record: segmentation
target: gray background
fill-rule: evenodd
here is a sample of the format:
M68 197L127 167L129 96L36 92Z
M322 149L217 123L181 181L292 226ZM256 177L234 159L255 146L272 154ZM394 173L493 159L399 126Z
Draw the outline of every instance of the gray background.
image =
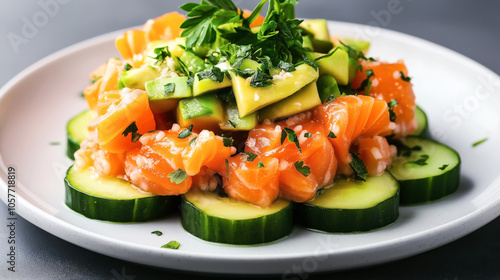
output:
M36 61L58 50L78 42L107 32L143 24L145 20L176 9L183 1L86 0L51 0L29 1L1 0L0 5L0 50L1 59L0 85L4 84L15 75ZM386 22L376 20L381 10L386 10L390 0L365 1L351 0L322 1L318 0L302 0L297 7L297 16L307 18L321 18L365 24L378 25L429 40L468 56L500 74L500 61L497 49L500 44L500 19L499 15L500 1L434 1L428 0L422 1L400 0L403 11L394 15ZM194 279L202 276L173 271L163 271L126 262L94 253L66 242L43 231L20 218L17 222L16 236L17 250L17 273L7 273L5 259L7 233L4 226L0 227L0 279L141 279L162 278L167 279L190 278ZM296 276L299 279L386 279L500 279L500 217L488 225L465 237L442 247L414 257L383 265L346 272ZM21 36L26 20L33 23L34 17L39 21L39 27L16 46L8 39L15 34ZM257 1L235 0L240 7L251 9ZM49 13L45 11L40 3L57 3L57 7L52 5ZM0 205L0 217L7 217L6 207Z

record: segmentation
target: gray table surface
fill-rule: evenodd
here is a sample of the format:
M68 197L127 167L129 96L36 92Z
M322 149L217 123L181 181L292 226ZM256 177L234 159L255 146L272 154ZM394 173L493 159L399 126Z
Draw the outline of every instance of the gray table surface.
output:
M142 24L145 20L175 9L184 1L86 0L51 0L29 1L1 0L0 5L0 52L1 58L0 85L4 84L15 75L36 61L58 50L83 40L112 31ZM319 18L375 25L417 36L444 46L472 58L500 75L500 60L497 49L500 44L500 1L444 1L379 0L375 1L347 0L326 1L314 0L302 0L297 7L297 16L305 18ZM17 273L7 272L6 256L7 252L7 232L5 226L0 227L0 279L176 279L219 278L215 276L186 274L182 272L160 270L122 261L86 250L51 235L19 217L16 230L17 258ZM297 275L296 279L500 279L500 217L486 226L452 243L419 255L387 264L350 271L308 275ZM36 19L38 23L35 31L23 35L23 27ZM389 19L385 10L394 3L399 3L400 12L391 14ZM257 1L236 0L237 5L251 9ZM7 217L7 207L0 205L0 217ZM13 34L22 36L24 40L12 42ZM281 278L281 275L268 278Z

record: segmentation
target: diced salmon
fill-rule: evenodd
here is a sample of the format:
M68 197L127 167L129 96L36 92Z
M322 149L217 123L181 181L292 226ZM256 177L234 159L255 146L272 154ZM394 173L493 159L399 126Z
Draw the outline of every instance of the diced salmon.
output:
M88 139L84 140L80 145L80 149L75 152L75 157L74 166L79 169L91 168L97 176L101 177L110 176L121 176L125 174L124 167L124 162L125 156L122 154L111 153L105 150L101 149L95 139L95 135L91 135Z
M186 18L185 16L180 14L177 12L172 12L163 15L159 17L147 21L142 28L147 34L147 38L149 42L158 40L167 41L174 39L180 36L182 29L179 27Z
M403 80L401 73L403 73L404 77L408 77L408 71L403 61L399 61L395 63L361 61L362 70L358 70L351 86L354 89L358 89L363 81L367 78L366 71L371 69L375 75L369 79L372 83L369 92L370 96L390 102L395 99L399 105L394 106L393 110L396 116L394 133L396 138L401 138L413 132L417 126L416 120L414 118L414 111L416 107L415 98L411 82ZM359 93L364 94L364 90Z
M393 159L396 155L397 151L395 146L389 145L385 137L377 136L372 137L368 137L359 139L357 146L357 152L359 153L359 157L364 163L370 176L378 176L384 173L387 167L391 165Z
M90 77L96 81L87 87L84 91L84 96L91 110L96 110L98 101L100 95L107 91L117 90L117 85L123 71L123 63L119 60L115 58L111 58L105 65L102 65L91 73Z
M278 171L279 165L279 159L270 157L258 157L251 161L248 160L248 156L244 154L240 154L228 159L227 171L222 172L224 189L228 196L237 200L248 202L263 207L268 207L279 196L279 175Z

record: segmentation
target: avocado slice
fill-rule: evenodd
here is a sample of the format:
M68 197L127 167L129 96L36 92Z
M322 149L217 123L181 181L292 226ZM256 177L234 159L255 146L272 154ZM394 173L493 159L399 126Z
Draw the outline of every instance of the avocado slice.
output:
M351 39L349 38L345 38L340 40L341 41L345 44L348 45L354 49L355 49L362 52L364 54L366 54L368 51L370 46L370 42L368 41Z
M259 115L261 119L273 119L285 117L289 116L312 109L316 106L321 104L321 101L318 92L317 86L315 81L313 81L292 95L280 101L270 105L260 110Z
M240 118L238 109L237 105L234 101L226 104L225 109L225 121L219 124L222 130L233 131L247 131L253 129L257 125L258 121L258 113L256 112L250 114L242 118Z
M212 66L207 63L201 58L192 52L187 50L182 54L183 55L179 58L185 63L189 70L195 73L202 71L206 69L210 66Z
M199 75L195 75L193 85L193 96L198 96L205 93L225 88L230 87L231 87L232 84L230 79L224 74L224 78L221 82L215 81L209 78L201 79L200 81Z
M157 60L153 58L157 56L153 51L157 48L168 46L168 49L172 55L172 57L176 57L174 56L180 57L184 54L184 50L181 46L185 46L185 38L180 37L173 40L167 41L159 41L161 40L149 42L146 49L146 54L144 58L144 64L153 65L157 62Z
M187 127L193 123L194 129L208 129L214 131L220 131L219 123L224 122L225 120L223 107L221 101L212 93L180 100L177 109L177 122L182 127Z
M148 81L145 85L149 100L149 104L151 109L153 113L161 113L169 111L175 109L179 101L179 99L191 97L192 93L191 87L187 85L188 77L173 77L171 78L160 78L150 81Z
M311 36L302 36L303 40L302 47L303 45L304 49L308 50L309 51L313 51L314 49Z
M310 40L313 46L313 50L316 52L323 53L328 53L334 46L332 42L328 40L329 41L323 40L321 40L314 38Z
M359 63L358 60L351 57L349 57L349 83L351 83L353 81L359 67Z
M323 103L329 99L334 97L335 98L340 96L341 95L336 79L329 75L324 75L319 77L316 83L321 103Z
M297 66L295 71L283 75L281 79L273 79L273 85L266 87L253 87L248 84L246 79L237 75L231 71L229 71L231 77L233 90L238 107L240 117L243 117L256 111L266 106L281 100L293 94L306 85L316 80L319 75L317 70L310 66L302 63L301 65Z
M241 70L246 70L248 69L253 70L255 71L261 67L261 63L258 62L254 60L247 58L245 58L242 62L239 68Z
M140 89L145 90L145 83L152 80L157 79L160 75L160 71L156 68L149 66L145 65L139 68L132 69L123 73L118 83L121 86L130 88L135 89Z
M322 54L318 53L313 53L316 57L315 63L316 61L319 65L319 75L330 75L334 77L339 85L347 85L349 82L349 58L348 53L343 49L338 47L333 50L327 55Z
M313 19L309 20L305 20L299 25L314 35L314 38L317 39L326 41L330 41L330 37L328 28L327 21L323 19Z

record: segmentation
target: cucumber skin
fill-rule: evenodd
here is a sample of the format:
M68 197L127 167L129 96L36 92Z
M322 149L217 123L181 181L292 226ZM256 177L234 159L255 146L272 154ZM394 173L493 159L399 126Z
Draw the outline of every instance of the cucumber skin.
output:
M401 192L400 199L400 205L411 205L427 203L437 200L456 192L459 187L460 179L460 169L461 163L459 159L459 163L454 168L443 174L437 176L418 179L410 180L399 180Z
M83 192L73 187L65 177L65 204L73 210L89 218L93 219L117 222L142 222L165 216L174 212L178 204L178 197L174 196L157 196L125 200L117 200L93 196Z
M326 232L337 233L347 233L368 231L386 226L396 221L399 216L399 198L400 190L398 189L395 195L370 208L362 209L331 209L305 203L297 203L295 209L296 223L301 225L307 228Z
M181 210L182 215L181 222L184 229L193 235L199 238L210 242L231 244L236 245L249 245L267 243L274 241L289 235L293 228L293 217L292 213L293 207L291 202L287 207L276 213L266 216L253 219L241 220L233 220L215 217L208 215L194 205L182 195ZM269 226L263 227L264 223Z
M80 149L80 143L72 138L68 133L67 138L67 144L66 155L72 160L74 160L74 153L78 150Z
M419 107L417 106L416 110L414 111L419 110L422 115L423 115L425 122L425 127L422 129L421 127L417 127L417 128L414 132L409 135L414 136L415 136L428 139L431 139L431 136L429 130L428 119L426 114L424 110Z

